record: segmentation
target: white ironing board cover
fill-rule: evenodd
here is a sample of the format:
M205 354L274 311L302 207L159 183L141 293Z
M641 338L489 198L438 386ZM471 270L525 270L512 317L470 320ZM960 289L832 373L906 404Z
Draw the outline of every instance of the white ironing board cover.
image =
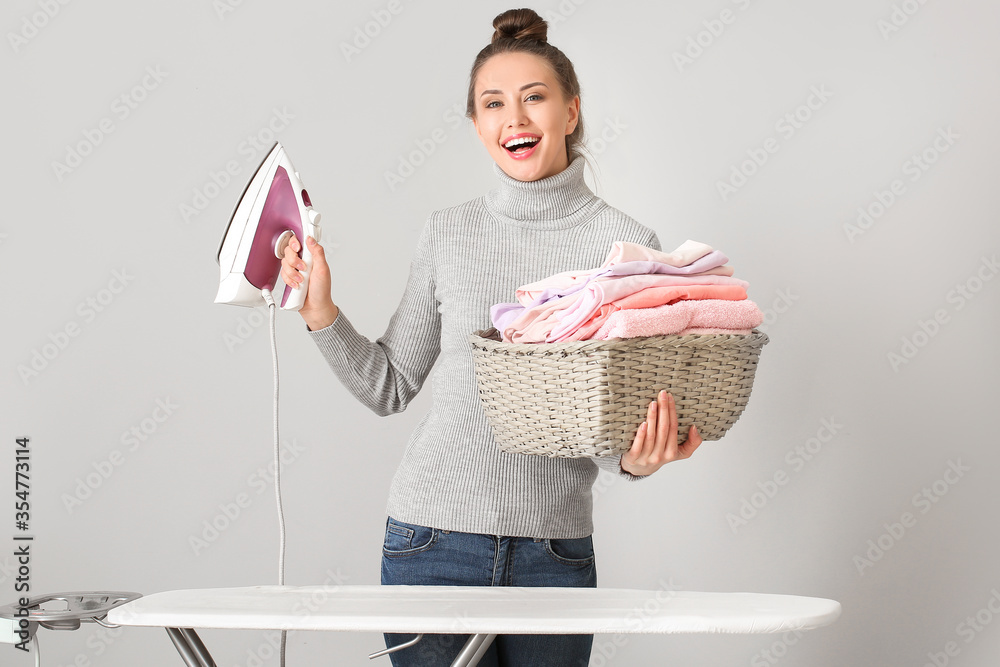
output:
M690 633L772 633L820 627L834 622L841 613L840 603L828 599L777 594L668 591L597 588L419 586L354 585L350 586L267 586L167 591L146 596L110 610L107 621L116 625L191 628L359 631L460 634L491 633L497 634Z

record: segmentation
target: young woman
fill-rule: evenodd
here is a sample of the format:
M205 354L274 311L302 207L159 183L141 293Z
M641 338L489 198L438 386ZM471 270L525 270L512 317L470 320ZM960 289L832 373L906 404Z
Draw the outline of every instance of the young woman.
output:
M383 584L549 586L596 587L591 489L600 467L633 480L651 474L668 462L689 457L702 441L693 426L686 443L678 447L673 399L664 392L655 397L629 451L617 458L555 458L503 453L495 445L479 399L467 335L488 327L490 306L509 300L518 286L564 271L599 266L614 241L628 241L660 249L655 233L597 198L584 183L584 160L577 151L583 132L578 81L568 58L546 41L546 23L532 10L507 10L495 19L493 41L479 53L471 70L467 112L495 165L500 187L477 199L433 213L421 233L402 300L383 336L374 342L358 333L332 300L329 270L321 245L306 239L315 260L304 306L300 311L316 344L338 377L360 401L380 415L403 411L438 362L432 379L433 405L410 438L390 490L381 575ZM498 635L481 665L587 665L593 636ZM393 665L450 665L467 637L429 634L421 642L392 654ZM293 240L283 262L283 280L296 287L301 281L298 241ZM398 645L413 635L386 635L387 646Z

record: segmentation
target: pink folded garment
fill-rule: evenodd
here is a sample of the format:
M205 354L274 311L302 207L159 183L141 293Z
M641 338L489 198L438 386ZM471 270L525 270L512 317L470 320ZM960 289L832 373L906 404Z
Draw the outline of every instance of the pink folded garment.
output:
M706 244L688 239L671 253L656 250L630 242L614 242L612 248L601 268L605 268L623 262L643 260L662 263L677 267L682 267L688 265L712 252L713 248Z
M625 308L647 308L685 299L718 299L735 300L746 299L747 282L734 278L725 278L730 283L709 285L691 284L676 285L676 276L642 275L638 276L627 276L612 280L595 281L594 290L588 289L583 290L584 296L572 307L559 314L560 323L553 329L547 338L548 342L583 339L574 334L586 324L593 326L594 318L606 304L613 306L608 313Z
M752 329L763 323L763 314L755 303L747 299L741 301L712 299L695 301L691 300L642 309L622 309L610 314L591 337L595 339L624 338L676 334L690 328Z
M623 309L648 308L686 299L746 300L746 289L741 285L656 285L655 280L665 276L631 276L628 283L604 285L598 280L586 289L561 299L555 299L535 308L528 309L502 332L504 341L519 343L554 342L588 339L614 311ZM642 283L650 285L644 289L636 285Z
M702 271L692 272L692 269L710 266L713 262L709 261L678 268L661 263L642 261L631 261L600 269L581 271L568 271L522 286L516 290L516 300L526 307L533 307L550 299L568 295L585 287L597 279L630 275L669 275L682 278L689 284L726 284L726 281L715 281L716 277L732 277L734 272L732 267L727 265L713 266Z
M563 312L571 307L584 295L581 291L559 299L554 299L532 308L522 309L521 313L507 326L501 330L502 339L506 342L542 342L553 327L557 325Z
M516 342L553 342L567 335L592 318L604 304L638 294L639 301L627 307L644 308L683 298L720 299L745 299L748 283L739 279L722 276L711 276L706 279L717 284L703 284L698 279L658 274L639 274L641 275L607 276L593 280L582 288L565 296L544 301L525 309L515 317L511 308L502 320L509 325L502 328L504 340ZM666 292L648 292L652 288L664 288Z

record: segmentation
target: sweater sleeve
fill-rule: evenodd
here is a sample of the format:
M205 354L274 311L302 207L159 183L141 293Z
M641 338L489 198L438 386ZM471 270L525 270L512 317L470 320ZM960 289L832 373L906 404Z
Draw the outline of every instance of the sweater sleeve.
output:
M441 323L435 291L435 281L430 222L422 231L411 266L404 294L383 335L374 342L358 333L342 311L330 326L309 333L333 371L349 391L362 403L377 414L383 416L403 411L421 388L440 352Z
M620 463L621 459L621 455L617 455L612 457L596 457L593 459L598 468L621 476L630 481L635 481L645 479L650 475L636 476L622 469ZM661 250L661 246L655 231L651 230L647 228L643 228L645 232L643 240L636 241L637 243L656 250ZM640 424L636 424L637 429Z

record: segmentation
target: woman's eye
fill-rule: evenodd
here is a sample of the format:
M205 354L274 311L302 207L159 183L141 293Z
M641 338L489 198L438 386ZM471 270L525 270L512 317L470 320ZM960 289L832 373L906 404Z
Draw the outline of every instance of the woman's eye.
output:
M543 99L541 95L537 93L533 93L526 98L526 101L536 100L535 99L539 100Z
M495 108L501 104L498 100L493 100L488 102L487 102L485 106L487 108Z

